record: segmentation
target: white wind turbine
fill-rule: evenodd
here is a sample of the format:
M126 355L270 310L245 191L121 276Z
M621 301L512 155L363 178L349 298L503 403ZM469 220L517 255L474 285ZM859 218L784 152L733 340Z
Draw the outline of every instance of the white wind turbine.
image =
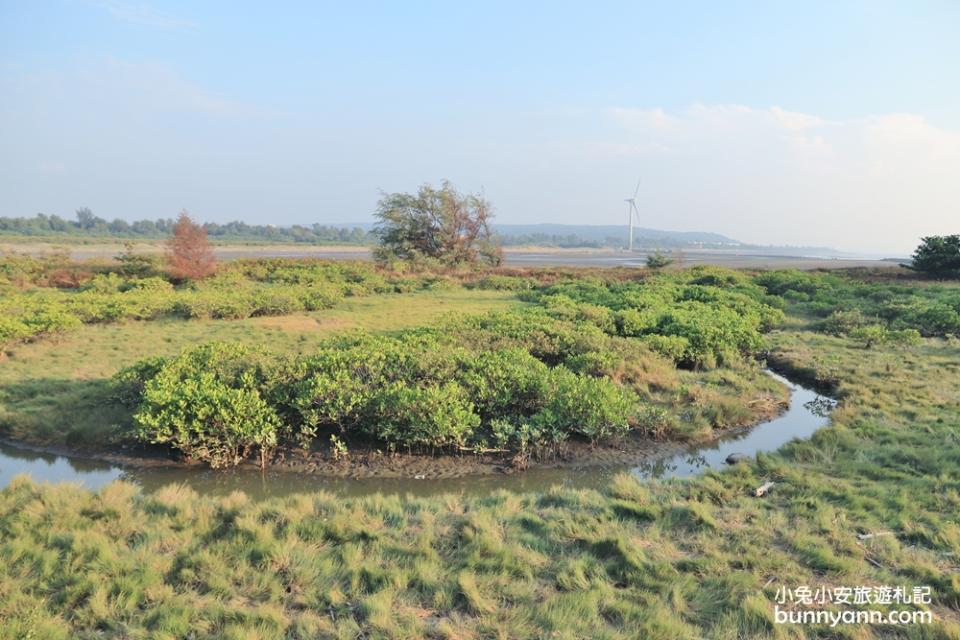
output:
M629 229L629 242L628 247L630 252L633 252L634 232L634 218L639 222L639 211L636 203L636 199L639 191L640 183L640 178L638 180L635 191L634 196L624 201L628 203Z

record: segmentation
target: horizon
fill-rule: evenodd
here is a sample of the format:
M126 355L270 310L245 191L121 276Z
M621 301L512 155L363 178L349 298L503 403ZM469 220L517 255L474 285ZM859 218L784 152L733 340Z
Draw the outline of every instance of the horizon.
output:
M39 212L67 217L84 205L105 219L169 218L185 207L200 221L290 225L369 223L380 191L407 191L448 178L462 191L483 191L495 206L498 224L626 225L626 199L640 176L640 227L718 233L751 245L820 246L871 254L908 255L922 236L958 233L960 182L960 88L952 62L960 57L960 42L954 37L960 6L949 3L812 3L799 8L695 3L657 7L615 3L590 8L495 4L480 8L434 5L367 8L302 5L280 11L257 7L225 11L234 5L64 0L47 4L0 2L0 134L8 151L0 162L0 216L31 217Z
M809 257L837 257L861 259L908 259L910 254L874 253L850 251L838 246L817 245L763 244L750 243L708 230L676 230L634 226L634 237L636 241L651 241L664 240L673 241L686 240L690 245L667 245L666 251L696 249L696 245L713 245L730 243L733 250L809 250L816 251ZM504 223L492 220L492 228L505 238L526 236L532 233L541 233L552 236L570 235L585 242L615 239L622 233L625 245L629 232L625 225L561 223ZM252 223L244 220L210 221L199 219L185 211L193 222L201 226L243 224L253 227L263 227L281 229L324 227L329 229L346 230L356 229L368 233L376 227L377 221L367 221L294 224ZM51 232L49 237L85 237L149 242L167 234L163 231L144 235L136 230L117 231L112 230L104 232L93 231L85 233ZM503 249L508 252L522 246L577 249L586 248L609 250L618 248L608 244L595 247L589 244L560 247L550 244L537 244L523 245L512 243ZM145 220L151 222L175 223L176 217L163 217ZM33 217L45 215L59 218L76 226L77 221L54 214L40 214ZM102 218L87 208L83 208L102 222L108 224L116 221ZM46 236L14 232L14 236L26 238ZM605 230L606 236L589 234L589 230ZM714 236L708 239L683 238L684 236ZM647 245L640 249L649 251L653 246ZM141 222L146 219L123 221L130 222ZM537 230L541 227L549 228L545 230ZM226 238L234 237L227 233ZM28 220L32 217L21 217Z

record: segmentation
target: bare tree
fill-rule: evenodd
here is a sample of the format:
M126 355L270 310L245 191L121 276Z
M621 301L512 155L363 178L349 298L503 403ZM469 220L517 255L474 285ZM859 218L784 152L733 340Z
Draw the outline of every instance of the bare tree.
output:
M167 256L168 269L171 275L176 278L185 279L201 279L212 275L216 270L216 260L204 229L192 220L186 210L182 210L173 228L173 237L168 241Z

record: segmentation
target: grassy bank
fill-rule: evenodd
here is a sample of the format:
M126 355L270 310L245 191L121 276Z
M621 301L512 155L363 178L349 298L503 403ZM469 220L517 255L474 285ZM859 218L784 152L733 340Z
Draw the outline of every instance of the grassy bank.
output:
M320 493L252 504L242 494L213 500L174 486L147 497L120 483L93 494L70 486L39 487L23 480L0 493L0 627L5 637L221 637L310 638L314 637L581 638L960 637L960 522L959 374L960 348L955 341L928 339L909 349L866 349L847 338L787 329L770 336L777 359L814 377L832 379L842 400L830 426L808 442L798 442L747 464L692 480L640 484L623 476L603 492L554 489L542 495L497 493L483 499L406 500L380 497L343 501ZM772 624L772 606L777 587L899 585L932 587L934 624L898 627L801 627ZM772 495L759 499L748 494L767 479L778 482ZM862 541L857 533L891 532Z

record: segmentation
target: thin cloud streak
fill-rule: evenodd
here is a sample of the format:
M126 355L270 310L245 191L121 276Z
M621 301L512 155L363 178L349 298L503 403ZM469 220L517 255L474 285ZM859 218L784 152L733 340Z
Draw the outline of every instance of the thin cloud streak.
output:
M194 22L158 11L145 4L136 4L125 2L121 0L102 0L93 4L103 10L116 19L130 23L158 28L175 30L196 28L198 25Z

